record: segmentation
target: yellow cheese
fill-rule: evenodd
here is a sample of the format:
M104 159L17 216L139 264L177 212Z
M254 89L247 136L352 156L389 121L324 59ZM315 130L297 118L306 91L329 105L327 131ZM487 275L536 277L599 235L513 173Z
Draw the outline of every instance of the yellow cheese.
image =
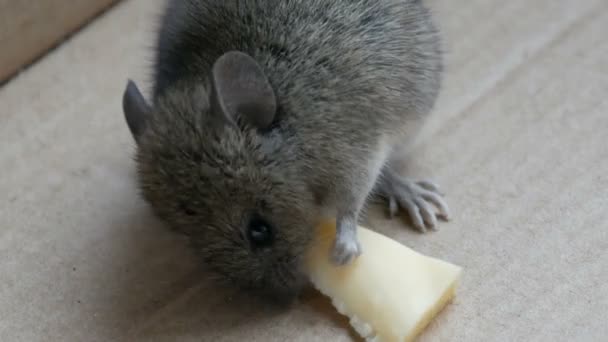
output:
M357 259L345 266L335 266L331 263L329 255L335 236L335 226L332 222L320 225L316 240L307 258L308 273L313 284L319 291L330 298L334 307L342 314L348 316L353 327L367 341L397 342L412 341L453 297L461 274L461 267L418 253L394 240L360 226L358 233L363 252Z

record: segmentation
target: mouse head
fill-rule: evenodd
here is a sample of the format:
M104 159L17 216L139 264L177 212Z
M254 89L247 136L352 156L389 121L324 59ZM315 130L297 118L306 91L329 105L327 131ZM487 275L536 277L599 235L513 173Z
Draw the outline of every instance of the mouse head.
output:
M151 205L157 214L176 230L189 236L195 249L209 267L241 286L281 298L295 295L303 283L301 272L301 260L317 216L317 210L312 193L303 180L305 175L294 165L297 157L278 131L271 129L277 108L274 91L259 65L248 55L238 52L229 52L218 59L211 70L208 87L204 83L176 85L157 98L153 106L147 103L135 84L130 81L123 95L123 108L127 123L137 144L136 162L138 167L139 183L143 196Z

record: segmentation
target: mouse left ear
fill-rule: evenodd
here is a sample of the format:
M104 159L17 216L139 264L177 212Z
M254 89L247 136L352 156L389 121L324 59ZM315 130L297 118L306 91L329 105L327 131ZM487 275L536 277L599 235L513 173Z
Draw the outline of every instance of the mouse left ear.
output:
M260 129L265 129L272 123L275 117L277 106L275 94L270 83L259 64L251 57L243 52L231 51L221 56L215 63L212 70L212 105L216 115L222 115L230 121L235 122L242 120Z
M123 95L122 104L123 110L127 124L136 142L138 141L145 128L151 109L144 97L139 90L137 86L133 81L129 80Z

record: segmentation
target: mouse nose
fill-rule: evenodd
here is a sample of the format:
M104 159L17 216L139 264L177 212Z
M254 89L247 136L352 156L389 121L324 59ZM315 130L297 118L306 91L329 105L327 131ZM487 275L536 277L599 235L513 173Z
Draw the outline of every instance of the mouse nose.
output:
M279 291L275 291L272 301L278 305L284 307L290 306L295 303L297 298L301 291L301 288L292 288L288 289L283 289Z
M290 284L274 284L270 286L266 287L259 292L264 298L273 303L283 307L292 305L296 300L304 288L304 281L298 281L296 282L290 282Z

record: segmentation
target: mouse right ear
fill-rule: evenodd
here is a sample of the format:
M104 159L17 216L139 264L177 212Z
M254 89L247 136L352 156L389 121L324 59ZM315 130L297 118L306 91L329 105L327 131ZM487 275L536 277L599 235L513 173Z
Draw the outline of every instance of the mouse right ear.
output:
M212 70L212 82L211 104L213 112L217 119L234 124L243 122L259 129L266 129L274 121L277 108L277 104L274 91L269 81L261 67L251 56L239 51L230 51L221 56L214 64Z
M151 107L148 104L135 83L130 79L124 92L122 102L123 110L127 124L134 138L137 142L144 130L146 125L146 122L151 111Z

